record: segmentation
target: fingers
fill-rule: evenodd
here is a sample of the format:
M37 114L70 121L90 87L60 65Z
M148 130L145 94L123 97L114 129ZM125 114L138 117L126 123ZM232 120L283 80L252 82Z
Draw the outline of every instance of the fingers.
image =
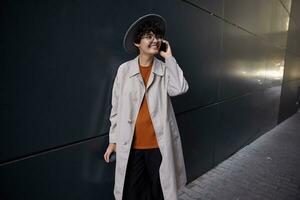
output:
M107 162L107 152L105 152L104 157L105 162Z
M109 158L111 154L111 151L109 150L107 150L104 155L104 159L108 164L109 162Z
M109 144L109 145L104 155L104 160L108 163L109 163L109 159L111 154L114 152L116 152L116 148L115 144Z
M167 41L168 40L162 39L162 41L168 44L170 43Z

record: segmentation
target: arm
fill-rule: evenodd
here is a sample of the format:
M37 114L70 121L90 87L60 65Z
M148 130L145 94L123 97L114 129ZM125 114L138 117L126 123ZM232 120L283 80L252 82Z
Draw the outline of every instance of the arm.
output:
M111 124L109 132L109 143L116 143L117 135L116 130L117 130L118 110L119 92L119 88L118 71L117 74L114 80L112 92L112 99L111 104L112 106L109 121L110 119ZM118 70L119 72L119 69Z
M109 121L110 119L111 125L109 131L109 144L104 155L104 159L108 164L109 162L110 156L112 153L112 152L116 151L116 144L117 136L116 129L117 131L118 114L118 110L119 92L119 88L118 75L118 71L117 74L114 80L112 92L112 99L111 104L112 106Z
M167 91L169 96L175 96L180 95L188 91L189 87L189 86L185 78L184 77L183 72L178 64L177 65L176 59L172 56L167 56L169 57L165 57L166 72L167 80Z

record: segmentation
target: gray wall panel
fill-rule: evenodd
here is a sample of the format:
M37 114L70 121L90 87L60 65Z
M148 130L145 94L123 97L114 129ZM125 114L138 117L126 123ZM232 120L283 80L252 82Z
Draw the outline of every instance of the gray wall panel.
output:
M289 14L282 4L279 0L267 0L263 1L259 0L252 1L224 0L224 17L232 23L233 23L252 33L264 38L279 46L286 47L287 33L289 21Z
M292 0L280 0L283 4L283 5L287 11L289 14L291 10L291 8Z
M285 49L278 48L268 44L267 46L266 63L265 72L261 71L258 73L263 73L265 74L264 85L263 83L264 88L268 88L276 86L281 86L282 82L285 64Z
M266 65L265 61L267 52L265 43L260 40L252 35L246 32L231 25L224 25L223 50L223 56L221 74L220 99L228 98L245 94L262 88L262 86L265 76L265 69Z
M208 12L210 12L220 16L223 16L223 0L182 0L188 2Z
M254 0L250 1L246 0L224 0L224 17L232 23L244 28L251 32L256 34L263 35L267 34L270 30L272 9L274 0L263 0L265 1L258 0Z
M266 24L266 27L270 26L269 27L269 31L264 34L263 35L267 37L271 42L282 47L282 48L286 48L287 46L287 39L289 24L289 14L286 10L282 5L279 0L272 0L271 7L272 9L270 18L270 22Z

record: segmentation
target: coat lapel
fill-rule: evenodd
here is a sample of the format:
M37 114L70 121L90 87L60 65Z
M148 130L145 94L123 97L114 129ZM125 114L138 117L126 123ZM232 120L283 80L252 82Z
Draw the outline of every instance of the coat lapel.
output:
M129 62L129 78L134 78L138 79L139 83L144 87L144 84L142 76L139 69L139 62L138 64L139 55L134 58L134 59ZM161 76L163 76L164 75L163 66L161 65L156 57L154 57L153 65L151 71L148 82L147 83L146 90L150 87L154 80L154 74Z

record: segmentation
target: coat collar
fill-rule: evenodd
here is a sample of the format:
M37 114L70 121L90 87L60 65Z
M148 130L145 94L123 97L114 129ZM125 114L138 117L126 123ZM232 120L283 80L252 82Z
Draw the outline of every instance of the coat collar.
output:
M138 60L139 56L139 55L137 56L133 59L130 61L129 62L129 77L131 77L135 75L140 73ZM154 55L153 65L151 71L152 72L158 75L162 76L164 75L163 68L163 67L157 58Z

